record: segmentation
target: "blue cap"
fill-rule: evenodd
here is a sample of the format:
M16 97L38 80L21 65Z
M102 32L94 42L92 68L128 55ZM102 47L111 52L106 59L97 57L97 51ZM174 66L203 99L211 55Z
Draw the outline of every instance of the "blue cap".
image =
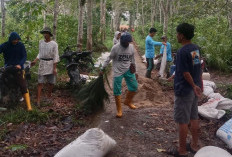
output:
M132 42L132 35L131 37L130 33L126 32L125 34L124 32L120 39L121 42Z

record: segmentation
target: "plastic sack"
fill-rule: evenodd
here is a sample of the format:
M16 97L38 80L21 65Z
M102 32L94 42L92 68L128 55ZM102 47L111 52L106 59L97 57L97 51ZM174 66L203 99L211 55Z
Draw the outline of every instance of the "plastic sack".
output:
M218 147L212 146L207 146L202 148L195 154L195 156L193 157L232 157L232 155L225 150Z
M229 146L230 150L232 147L232 119L229 120L223 125L218 129L216 134L217 136L218 137Z
M219 93L213 93L208 96L209 98L218 99L224 99L224 97Z
M203 80L203 86L209 86L213 88L214 89L216 89L216 84L214 82L207 80Z
M214 91L212 87L208 86L204 86L204 89L203 94L208 97L210 94L214 93Z
M116 143L113 139L104 133L101 129L97 128L93 128L88 130L84 133L84 134L77 138L77 139L66 146L55 155L55 157L102 157L106 155L111 149L115 147Z
M155 59L154 61L154 65L156 65L160 63L160 60L159 59Z
M164 78L164 72L166 67L167 61L167 48L165 45L163 55L161 63L161 65L159 73L162 79L163 76Z
M144 54L142 57L142 61L143 63L147 63L146 58L146 56Z
M217 109L204 106L198 106L198 112L201 116L206 118L209 119L218 119L222 118L225 114L226 112L223 110L219 110Z
M107 59L110 54L109 52L104 52L106 53L102 53L101 55L102 56L98 58L97 61L94 65L94 67L100 67L102 64L103 66L103 64Z
M221 100L218 104L217 109L229 110L232 111L232 100L227 98L223 98L225 99L221 99Z
M205 80L210 80L210 78L211 78L209 73L205 73L205 71L202 75L202 79Z
M209 99L208 102L207 102L203 104L202 105L202 106L212 108L216 108L221 100L222 99Z

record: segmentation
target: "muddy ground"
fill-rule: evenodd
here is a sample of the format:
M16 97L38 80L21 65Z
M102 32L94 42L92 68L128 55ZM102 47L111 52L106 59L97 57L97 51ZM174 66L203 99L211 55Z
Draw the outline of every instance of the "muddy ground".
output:
M111 90L107 89L110 95L110 103L105 104L105 111L93 117L89 116L87 117L78 112L73 109L76 102L71 95L71 91L65 88L57 88L54 94L54 101L53 105L43 107L42 110L53 113L53 115L45 124L41 125L26 123L22 123L18 125L8 124L8 131L4 140L0 141L0 157L17 157L15 156L30 157L48 157L52 156L66 145L79 136L88 129L94 127L99 127L117 141L117 145L106 157L164 157L169 156L161 151L167 150L170 146L178 144L177 128L173 120L173 99L174 101L173 89L169 86L163 86L155 79L150 79L144 78L146 68L137 52L135 56L136 60L139 88L138 94L134 97L134 104L139 108L135 110L132 110L125 106L123 106L123 117L119 119L115 117L116 109L114 98ZM201 129L200 142L201 146L214 145L226 149L226 145L215 136L216 130L225 122L222 120L212 120L212 121L201 119ZM29 147L24 150L12 152L8 147L13 144L25 144ZM213 74L213 80L222 84L221 80L230 80L228 75L221 79L215 74ZM124 81L123 83L123 100L126 92L126 86ZM155 71L152 78L155 78L156 73ZM110 81L112 82L112 77L110 77Z

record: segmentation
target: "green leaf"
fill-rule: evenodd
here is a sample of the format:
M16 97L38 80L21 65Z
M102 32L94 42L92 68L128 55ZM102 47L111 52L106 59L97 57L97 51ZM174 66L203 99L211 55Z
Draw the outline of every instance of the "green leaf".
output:
M14 144L16 145L12 145L7 148L12 150L11 151L23 150L27 148L28 146L24 144L20 145L22 144Z

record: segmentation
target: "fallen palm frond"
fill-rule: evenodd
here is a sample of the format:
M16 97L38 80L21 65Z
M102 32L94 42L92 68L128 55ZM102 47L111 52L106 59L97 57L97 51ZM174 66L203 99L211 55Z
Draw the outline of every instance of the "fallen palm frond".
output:
M81 108L83 109L85 113L90 114L97 112L103 109L104 107L104 101L109 101L109 96L104 86L104 82L103 75L101 75L96 79L94 80L82 87L77 96L81 104Z

